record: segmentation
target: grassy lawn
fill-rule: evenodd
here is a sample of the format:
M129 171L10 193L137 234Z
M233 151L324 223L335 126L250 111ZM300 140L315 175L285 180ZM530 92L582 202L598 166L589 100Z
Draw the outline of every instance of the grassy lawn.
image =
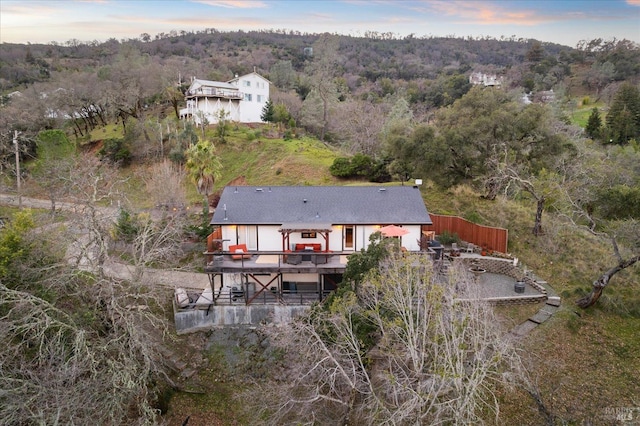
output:
M580 101L578 107L572 111L569 116L572 124L585 128L593 109L595 108L599 109L601 120L605 121L606 113L605 109L607 105L603 102L592 103L582 104Z
M107 126L95 128L90 134L89 140L93 141L117 138L123 138L123 129L122 125L118 124L108 124Z

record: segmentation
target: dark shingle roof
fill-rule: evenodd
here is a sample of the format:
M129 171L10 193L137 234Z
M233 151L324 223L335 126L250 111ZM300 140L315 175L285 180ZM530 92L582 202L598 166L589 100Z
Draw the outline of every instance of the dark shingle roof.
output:
M291 223L324 224L432 224L419 190L415 187L407 186L380 187L368 186L364 187L350 186L280 186L266 187L244 186L229 186L224 189L211 222L212 225L233 224L275 224L279 225Z

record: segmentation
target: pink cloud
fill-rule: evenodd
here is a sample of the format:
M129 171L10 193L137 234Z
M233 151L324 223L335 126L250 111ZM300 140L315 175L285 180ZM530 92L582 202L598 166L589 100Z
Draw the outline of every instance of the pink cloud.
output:
M266 2L258 0L193 0L194 2L212 6L227 8L239 8L243 9L260 8L265 8L269 6L266 3Z
M627 0L627 4L634 6L640 6L640 0Z
M506 24L529 25L535 25L540 23L561 20L558 16L541 15L532 10L512 10L505 7L518 4L513 2L501 2L465 1L455 0L451 1L441 0L428 0L423 3L427 9L470 23L485 25ZM428 13L428 10L423 9L424 13Z

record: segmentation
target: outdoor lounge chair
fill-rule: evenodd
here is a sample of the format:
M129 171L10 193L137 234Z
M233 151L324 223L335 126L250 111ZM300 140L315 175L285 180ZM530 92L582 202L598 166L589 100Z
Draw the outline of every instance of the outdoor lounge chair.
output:
M246 244L240 244L236 245L231 245L229 246L229 250L232 254L231 255L232 259L235 260L249 259L253 256L252 255L248 250L246 246Z

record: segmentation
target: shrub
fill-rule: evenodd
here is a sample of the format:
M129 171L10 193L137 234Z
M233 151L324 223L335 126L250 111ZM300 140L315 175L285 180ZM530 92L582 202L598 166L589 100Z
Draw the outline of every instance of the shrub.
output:
M175 147L170 150L169 154L169 158L173 163L180 164L184 163L186 159L184 152L184 151L185 150L180 147Z
M132 157L131 151L127 143L122 139L112 138L114 139L108 139L103 142L103 145L98 154L101 158L105 158L119 165L126 166L130 164Z
M115 225L115 239L123 241L129 243L133 242L137 236L139 232L140 227L138 222L126 209L121 209L119 215Z
M365 178L371 182L387 182L391 180L386 163L383 161L376 161L367 155L359 153L350 158L340 157L335 159L329 170L332 176L340 178Z
M347 178L352 176L353 174L351 163L351 159L343 157L339 157L334 160L333 164L328 168L332 176L342 178Z
M460 239L457 233L451 233L447 230L443 230L441 234L438 236L438 240L441 244L446 245L453 243L459 243Z
M207 237L212 232L210 225L210 219L209 215L197 215L193 217L198 221L196 223L192 223L187 225L184 230L188 235L195 237L199 241L206 241Z

